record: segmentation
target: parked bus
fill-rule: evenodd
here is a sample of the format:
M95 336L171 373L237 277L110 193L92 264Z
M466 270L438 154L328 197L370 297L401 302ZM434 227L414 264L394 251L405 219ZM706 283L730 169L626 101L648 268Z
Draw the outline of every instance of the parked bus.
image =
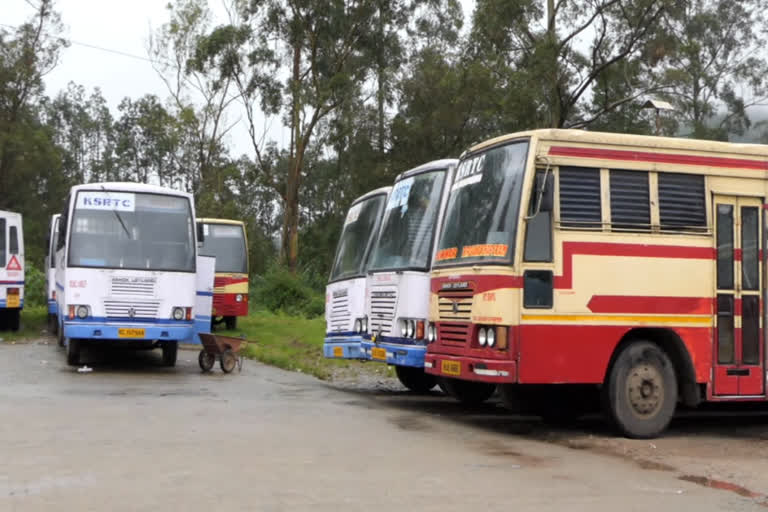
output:
M547 415L579 414L581 407L599 399L621 431L629 437L650 438L663 432L679 403L692 407L704 401L766 401L766 383L764 323L765 207L768 194L768 150L767 146L565 130L542 130L507 135L476 145L462 156L449 200L432 276L426 371L443 379L456 397L476 400L497 384L505 401Z
M58 327L57 316L56 291L55 280L55 269L56 261L55 254L57 242L58 228L58 223L60 218L60 214L56 214L51 217L49 228L49 232L46 241L46 255L44 264L45 268L44 270L46 282L46 293L48 309L48 329L49 333L56 335Z
M326 334L324 342L324 357L331 358L365 359L361 349L362 335L367 330L366 305L366 271L369 263L373 245L377 236L385 203L391 187L383 187L367 193L354 201L347 213L337 248L328 284L326 288Z
M249 278L249 263L248 246L245 225L242 221L222 219L205 218L197 220L204 234L204 240L200 250L200 255L216 257L212 317L212 326L224 322L227 329L236 329L238 316L248 316Z
M161 348L163 363L167 366L175 366L179 340L191 338L193 329L193 309L196 293L196 266L197 248L193 197L187 193L155 186L130 183L96 183L72 187L60 219L56 258L57 311L61 343L65 344L68 364L79 365L81 345L107 343L136 348Z
M24 248L22 216L17 213L0 210L0 325L13 331L17 331L20 326L21 311L24 305L24 287L25 273Z
M426 327L429 299L429 271L435 248L437 227L440 223L457 160L445 159L427 163L403 173L397 177L387 201L379 233L368 270L366 308L368 331L361 344L367 359L394 365L398 378L403 385L412 391L423 392L434 387L437 381L433 376L425 374L423 366L426 347Z

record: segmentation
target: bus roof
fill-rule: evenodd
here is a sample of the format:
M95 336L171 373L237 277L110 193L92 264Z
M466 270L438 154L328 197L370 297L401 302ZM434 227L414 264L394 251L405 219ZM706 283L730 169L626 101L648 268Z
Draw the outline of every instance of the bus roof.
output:
M92 183L73 186L71 189L72 193L82 190L105 190L118 192L122 191L129 192L149 193L182 196L192 199L192 194L182 191L160 186L128 182L102 182L98 183Z
M552 140L564 142L600 144L616 146L649 148L667 150L683 150L716 153L724 153L748 155L759 157L768 158L768 145L758 144L737 143L681 138L601 132L595 132L573 129L539 129L507 134L481 142L469 148L468 152L474 152L495 145L516 139L528 137L534 137L540 140Z
M239 225L244 226L245 224L243 221L239 220L226 219L212 218L198 218L197 221L198 223L209 224L218 224Z
M2 210L0 210L0 217L9 218L21 219L23 217L20 213Z
M454 166L458 163L458 159L439 159L422 164L416 167L403 172L395 178L395 182L410 176L437 169L446 168L450 166Z
M356 198L352 203L353 205L368 199L374 196L379 195L388 195L391 190L390 185L385 187L381 187L368 192Z

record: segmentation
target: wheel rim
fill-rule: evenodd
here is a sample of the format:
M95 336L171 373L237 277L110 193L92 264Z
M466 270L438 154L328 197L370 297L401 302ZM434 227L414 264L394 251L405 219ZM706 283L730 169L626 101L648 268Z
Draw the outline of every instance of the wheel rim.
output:
M646 419L653 417L659 412L664 401L664 387L663 376L657 367L646 362L634 366L629 373L627 380L627 395L629 404L632 411L635 415L641 418Z

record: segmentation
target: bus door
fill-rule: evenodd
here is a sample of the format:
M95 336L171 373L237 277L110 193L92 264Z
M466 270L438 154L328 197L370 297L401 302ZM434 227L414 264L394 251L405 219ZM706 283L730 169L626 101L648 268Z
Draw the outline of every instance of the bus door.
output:
M756 396L765 394L764 341L762 333L763 303L762 299L763 283L763 270L762 245L764 226L762 220L762 200L755 198L724 196L715 196L714 209L716 237L716 286L715 305L714 394L732 396Z

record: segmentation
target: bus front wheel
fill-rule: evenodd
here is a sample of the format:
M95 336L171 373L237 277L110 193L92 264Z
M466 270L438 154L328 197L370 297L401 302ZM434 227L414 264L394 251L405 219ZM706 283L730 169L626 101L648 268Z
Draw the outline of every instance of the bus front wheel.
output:
M468 405L477 405L483 403L492 396L496 389L496 384L447 378L441 378L441 387L446 393L462 403Z
M436 385L436 381L435 377L424 372L423 368L403 366L395 366L395 369L398 379L405 387L414 392L420 393L424 393L430 390Z
M235 316L226 316L225 318L224 316L225 326L227 330L233 330L237 328L237 317Z
M631 438L647 439L655 437L665 430L674 415L677 401L677 382L674 368L671 361L665 352L655 344L644 341L638 341L630 344L621 351L611 370L607 384L604 389L607 412L624 435Z
M66 350L67 364L71 366L78 366L80 361L80 340L73 338L69 338L66 345Z
M178 343L177 341L165 341L162 345L162 357L163 365L169 367L174 367L177 361Z
M11 331L15 332L19 330L20 326L20 316L21 311L18 309L13 309L8 312L9 327Z

